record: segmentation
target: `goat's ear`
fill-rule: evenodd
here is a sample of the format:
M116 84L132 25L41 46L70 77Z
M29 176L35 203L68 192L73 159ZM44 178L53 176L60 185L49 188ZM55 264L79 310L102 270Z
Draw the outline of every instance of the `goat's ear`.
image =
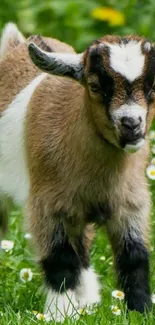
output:
M36 44L32 43L31 42L28 46L29 53L31 58L35 65L39 67L42 70L51 74L53 74L63 76L67 76L77 80L81 80L83 76L83 54L65 53L56 53L52 52L52 53L41 50Z

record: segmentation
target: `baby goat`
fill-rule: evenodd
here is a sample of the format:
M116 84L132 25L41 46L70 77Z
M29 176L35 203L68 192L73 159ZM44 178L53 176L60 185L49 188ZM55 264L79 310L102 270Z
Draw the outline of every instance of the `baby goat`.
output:
M45 312L57 321L62 321L66 314L71 316L76 308L99 302L100 296L97 277L90 265L89 251L93 233L93 224L104 225L108 234L113 249L116 269L120 286L124 291L128 308L142 312L151 306L149 279L149 230L150 196L145 175L145 170L149 153L148 132L154 113L154 102L155 48L151 43L140 37L124 37L106 36L96 41L83 54L77 54L65 44L60 47L63 53L59 53L59 42L54 46L51 39L48 49L43 41L42 49L32 42L29 45L29 52L35 66L29 60L24 41L17 36L16 43L20 43L4 56L0 68L0 104L1 109L0 128L0 191L23 205L27 204L30 226L40 257L40 265L44 272L48 290ZM36 66L45 72L40 74ZM8 43L11 33L6 38Z

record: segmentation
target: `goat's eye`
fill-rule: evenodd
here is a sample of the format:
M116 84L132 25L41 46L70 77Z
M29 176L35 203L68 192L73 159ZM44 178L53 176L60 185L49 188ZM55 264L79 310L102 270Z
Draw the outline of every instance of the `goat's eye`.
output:
M101 90L99 84L98 84L94 82L90 83L88 83L88 85L91 91L95 93L97 93Z

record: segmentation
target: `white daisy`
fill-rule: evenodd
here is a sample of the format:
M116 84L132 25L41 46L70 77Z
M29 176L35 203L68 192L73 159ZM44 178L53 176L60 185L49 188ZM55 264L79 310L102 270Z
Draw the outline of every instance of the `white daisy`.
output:
M31 281L33 277L33 273L30 268L24 268L20 270L20 277L21 281L25 283Z
M90 309L86 308L80 308L82 309L78 309L78 313L83 316L93 314L95 313L95 309L94 311L91 307Z
M114 290L113 292L112 290L112 296L117 299L122 300L123 300L125 296L124 292L118 290Z
M151 130L149 133L149 136L150 140L155 141L155 130Z
M6 250L4 251L8 252L13 249L14 245L14 242L10 240L2 240L0 245L1 249Z
M31 239L32 237L33 236L29 233L25 233L24 238L27 239Z
M155 165L152 165L152 164L148 166L146 170L146 174L149 179L155 180Z
M47 314L40 313L36 311L33 311L33 313L36 317L38 320L43 320L47 321L47 322L51 320L51 316L50 318Z
M153 304L155 304L155 294L152 294L151 299Z
M101 256L100 259L101 261L105 261L106 259L106 257L105 256Z
M121 313L121 311L117 306L113 306L112 304L111 309L112 313L116 315L120 315Z

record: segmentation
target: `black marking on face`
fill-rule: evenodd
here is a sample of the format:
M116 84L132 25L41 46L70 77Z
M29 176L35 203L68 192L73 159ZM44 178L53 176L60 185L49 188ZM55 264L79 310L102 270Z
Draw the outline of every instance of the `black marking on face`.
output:
M75 239L76 252L70 242L68 237L65 231L62 223L59 223L55 229L54 233L52 234L51 241L51 252L46 258L41 261L41 266L45 273L45 277L47 285L51 286L53 290L59 292L63 292L69 289L74 290L79 283L79 278L81 269L83 268L87 269L89 265L89 261L84 244L84 240L82 235Z
M111 217L112 213L111 208L108 203L104 202L106 203L99 203L95 205L93 203L90 207L90 209L87 215L87 221L91 223L94 223L100 226L101 226Z
M138 311L142 313L145 311L145 308L150 308L151 306L150 292L149 281L149 254L141 239L136 239L132 238L132 234L130 232L127 237L121 243L122 247L120 247L116 261L116 267L118 274L120 284L125 294L125 298L129 309Z
M124 88L126 95L125 102L130 101L128 100L132 100L133 85L133 84L126 79L124 77L123 86L124 84Z
M145 75L144 80L144 93L146 101L148 105L149 106L153 101L152 95L155 90L154 84L155 76L155 48L151 48L151 49L148 55L149 55L148 60L148 68Z
M113 94L114 94L114 81L112 77L110 75L105 69L103 64L101 48L93 48L95 49L90 49L90 51L88 51L90 62L89 75L93 74L97 75L99 82L100 90L99 92L102 98L102 102L106 109L107 111L110 106ZM106 48L105 46L104 49Z

